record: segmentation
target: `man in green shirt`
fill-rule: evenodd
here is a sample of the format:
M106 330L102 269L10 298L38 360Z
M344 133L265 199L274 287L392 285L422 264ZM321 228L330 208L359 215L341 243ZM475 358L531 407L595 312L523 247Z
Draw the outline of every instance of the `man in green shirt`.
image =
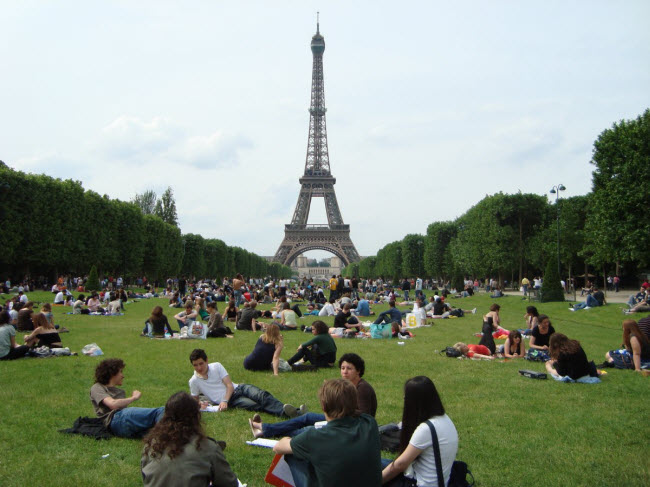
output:
M287 361L292 366L301 359L318 367L330 367L335 363L337 349L336 345L329 332L329 327L323 321L317 320L312 323L311 331L314 337L299 346L295 355Z
M285 459L290 467L296 486L321 487L336 486L375 487L381 485L381 469L380 442L377 424L372 416L358 413L358 397L356 388L350 381L343 379L332 379L324 382L319 391L318 396L328 424L319 429L309 429L294 438L284 437L273 447L274 453L286 455Z

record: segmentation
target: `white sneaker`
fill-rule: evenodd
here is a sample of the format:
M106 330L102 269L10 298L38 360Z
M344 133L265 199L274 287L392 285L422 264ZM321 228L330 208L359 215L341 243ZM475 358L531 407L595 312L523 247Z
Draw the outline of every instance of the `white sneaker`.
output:
M476 314L477 308L475 308L472 310L472 314Z
M571 307L570 306L569 311L575 311L575 309Z
M587 306L584 308L582 309L591 309L591 307Z

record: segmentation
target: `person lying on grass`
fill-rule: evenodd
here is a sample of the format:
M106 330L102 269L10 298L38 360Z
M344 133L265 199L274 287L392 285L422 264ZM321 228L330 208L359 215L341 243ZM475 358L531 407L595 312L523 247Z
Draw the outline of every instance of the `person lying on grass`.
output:
M141 459L141 469L144 487L173 486L190 486L237 487L239 483L224 455L222 448L217 441L206 436L204 427L201 421L200 405L186 392L177 392L166 402L164 416L150 431L144 439L144 446Z
M365 372L365 361L358 355L354 353L346 353L339 360L340 373L342 378L348 380L356 387L360 412L375 417L377 408L377 400L375 392L371 385L362 378ZM257 413L249 422L254 438L263 437L267 438L281 436L296 436L315 424L326 420L325 415L318 413L307 413L296 418L276 423L262 423L261 418Z
M286 416L290 418L298 416L301 412L291 404L283 404L270 393L254 385L233 383L228 373L220 362L208 363L205 351L201 349L194 349L189 357L195 372L189 381L190 394L200 403L202 410L211 404L218 405L220 411L226 411L229 407L245 409L251 411L262 411L277 416ZM206 397L208 401L200 401L200 394Z
M519 358L523 358L525 355L525 346L523 342L522 336L520 332L516 330L509 331L508 337L504 345L499 347L500 351L504 357L510 359Z
M622 324L623 336L622 336L624 348L616 350L609 351L606 355L607 362L613 364L615 368L624 369L633 369L638 372L645 368L650 368L650 343L645 335L640 329L636 321L632 320L624 320Z
M468 345L462 342L459 342L455 344L454 343L453 348L460 352L464 356L469 358L486 359L492 360L494 358L491 354L489 349L483 345L470 344Z
M121 386L124 378L123 372L125 365L121 359L105 359L96 366L95 373L95 382L90 390L90 399L98 418L102 419L106 427L116 436L128 438L141 437L163 417L164 407L152 408L128 407L134 402L140 400L142 393L138 390L134 390L131 396L127 398L125 391L117 386Z
M371 415L359 413L357 388L349 381L343 378L326 380L319 390L318 397L327 422L326 426L318 429L310 428L293 438L285 437L278 441L272 450L277 454L285 455L285 459L291 470L296 485L323 486L327 485L365 487L375 487L381 484L381 465L379 431L375 420Z

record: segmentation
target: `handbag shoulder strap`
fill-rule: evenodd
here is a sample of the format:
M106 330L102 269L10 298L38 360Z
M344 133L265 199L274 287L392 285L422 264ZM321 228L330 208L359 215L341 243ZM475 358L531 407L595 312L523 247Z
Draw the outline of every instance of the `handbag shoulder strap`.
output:
M434 453L435 459L436 469L439 487L445 487L443 471L442 466L439 444L436 429L431 421L427 420L426 423L431 431L432 441L432 445Z

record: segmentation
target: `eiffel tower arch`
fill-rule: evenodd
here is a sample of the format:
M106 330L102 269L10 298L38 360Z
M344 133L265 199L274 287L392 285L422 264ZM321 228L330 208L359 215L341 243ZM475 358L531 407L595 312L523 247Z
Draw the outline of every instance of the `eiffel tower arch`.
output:
M312 81L308 143L304 175L299 180L301 187L291 224L285 225L285 236L273 259L288 266L300 255L311 250L325 250L339 257L346 266L361 259L350 237L349 225L344 224L338 204L334 187L336 180L331 174L329 160L326 126L323 65L323 53L325 49L324 37L319 33L319 23L317 23L317 33L312 37L311 46L313 57ZM314 197L324 198L328 224L307 225L311 203Z

